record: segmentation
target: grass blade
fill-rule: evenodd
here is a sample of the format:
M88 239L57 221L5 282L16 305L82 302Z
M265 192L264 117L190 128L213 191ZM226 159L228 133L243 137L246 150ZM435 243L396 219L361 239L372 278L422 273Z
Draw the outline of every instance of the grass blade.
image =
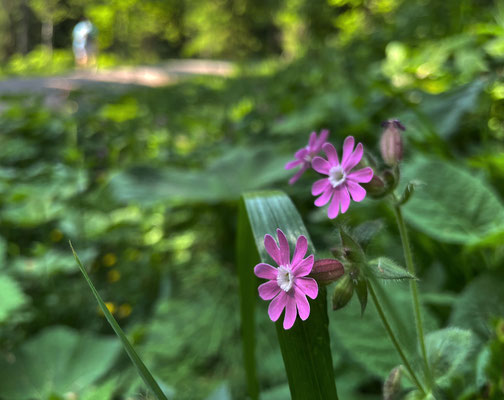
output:
M245 204L242 199L240 203L236 249L237 253L237 265L239 280L242 341L244 362L247 384L248 394L252 400L257 400L259 397L259 384L257 376L255 354L255 306L257 299L257 288L258 280L252 272L251 266L260 259L256 248L253 244L254 240L245 208Z
M150 372L149 371L138 355L115 319L109 311L89 277L73 247L71 242L69 242L72 251L80 270L87 282L101 309L112 328L121 341L125 350L144 382L153 392L158 400L168 400L164 394Z

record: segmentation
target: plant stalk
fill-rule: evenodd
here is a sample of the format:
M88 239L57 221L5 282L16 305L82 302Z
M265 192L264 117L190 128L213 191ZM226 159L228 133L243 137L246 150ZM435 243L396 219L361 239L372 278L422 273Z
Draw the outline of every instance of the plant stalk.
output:
M373 288L372 283L368 281L368 289L378 313L387 332L389 336L401 358L403 363L410 375L418 389L424 394L426 393L424 389L411 366L407 358L388 321L383 309Z
M429 385L432 383L432 376L428 362L422 318L421 313L418 291L418 286L416 280L412 279L410 281L410 285L412 300L414 310L418 341L419 343L424 363L425 374ZM397 197L392 193L394 211L400 234L406 266L409 273L416 276L411 249L404 219L402 214L401 207L397 202Z

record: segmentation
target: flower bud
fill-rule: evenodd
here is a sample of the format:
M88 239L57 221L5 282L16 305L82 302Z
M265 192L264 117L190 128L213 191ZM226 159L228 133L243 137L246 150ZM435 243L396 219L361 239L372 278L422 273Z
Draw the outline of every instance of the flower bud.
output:
M326 285L331 283L339 279L344 273L344 268L341 262L335 259L323 259L315 261L315 262L310 275L312 277L320 284Z
M354 289L353 283L352 279L349 274L345 274L340 280L338 280L334 290L332 298L333 310L337 310L342 308L349 302L352 297Z
M391 371L383 386L383 400L392 400L397 398L397 396L401 391L401 378L402 366L397 366Z
M385 121L382 125L385 129L382 134L380 141L380 148L382 157L385 163L390 166L393 166L403 159L403 144L400 130L404 131L406 129L397 119Z
M370 182L368 183L361 183L361 186L365 189L367 194L373 198L380 198L385 196L388 192L387 188L383 179L378 175L374 174Z

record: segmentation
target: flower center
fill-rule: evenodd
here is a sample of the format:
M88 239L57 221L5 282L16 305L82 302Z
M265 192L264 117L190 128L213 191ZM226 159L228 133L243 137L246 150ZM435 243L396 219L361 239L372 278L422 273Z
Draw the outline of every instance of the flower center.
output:
M292 287L294 282L294 278L290 268L289 266L285 266L281 265L278 269L277 282L278 286L287 293Z
M331 184L333 188L335 188L340 185L346 180L346 176L345 172L342 167L339 165L332 167L329 171L329 181Z
M313 155L310 150L310 148L311 147L307 146L304 148L307 150L307 154L303 158L305 162L310 163L311 163L312 159L313 159Z

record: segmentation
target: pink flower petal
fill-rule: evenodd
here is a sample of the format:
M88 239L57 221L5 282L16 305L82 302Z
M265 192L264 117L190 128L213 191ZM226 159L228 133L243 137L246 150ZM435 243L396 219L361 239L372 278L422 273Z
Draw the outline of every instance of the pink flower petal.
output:
M276 242L271 235L267 234L266 234L264 238L264 242L265 248L268 253L275 262L279 265L281 265L280 251L278 247Z
M270 319L274 322L278 320L282 312L286 305L288 296L286 292L282 290L281 290L280 294L271 301L268 308L268 312Z
M308 144L309 147L312 148L314 147L317 141L317 135L315 131L313 131L310 135L309 141Z
M345 140L343 145L343 149L342 162L341 164L345 170L345 166L352 153L354 146L355 141L353 137L352 136L348 136Z
M332 187L330 186L328 186L323 194L315 200L314 204L318 207L321 207L328 203L334 191Z
M313 267L314 263L314 257L315 256L311 255L310 256L303 260L297 264L292 264L292 272L295 277L303 277L309 274L311 271Z
M283 265L285 266L290 265L290 250L288 242L283 232L279 229L277 229L277 235L279 243L280 251L280 261L279 265Z
M308 248L308 243L306 238L304 235L300 235L297 240L296 246L294 252L291 263L291 267L296 265L302 260L305 255Z
M294 168L299 165L303 164L304 162L301 160L293 160L295 161L291 161L287 163L286 162L285 169L288 170Z
M345 185L342 185L341 188L340 199L341 209L341 213L345 213L348 209L350 204L350 196L347 189Z
M309 167L309 166L306 162L301 169L289 180L289 184L294 184L302 175Z
M300 160L303 161L304 161L304 157L308 154L308 150L305 148L303 148L299 150L295 153L295 158Z
M301 290L296 290L295 292L295 296L296 306L300 317L303 321L307 319L309 317L310 311L310 306L305 294L300 291Z
M312 186L312 195L317 196L322 193L327 189L330 184L328 178L322 178L324 179L317 180Z
M355 171L350 173L346 178L356 182L366 183L370 182L373 176L373 172L372 168L368 167Z
M297 315L296 304L296 302L294 296L288 295L287 298L286 310L283 325L284 329L288 330L289 329L293 326Z
M325 129L321 131L319 137L316 142L314 146L317 151L318 152L326 142L329 135L329 131L326 129Z
M329 170L331 166L328 161L324 159L321 157L315 157L312 161L312 168L316 171L322 174L328 175L329 174Z
M278 284L276 280L272 280L260 285L258 288L259 296L264 300L270 300L277 296L282 289L278 286Z
M296 288L309 297L313 299L317 298L318 292L318 286L316 281L312 278L305 277L301 277L301 278L296 279L295 286L296 284Z
M256 276L260 278L273 280L277 279L278 272L276 268L268 264L264 263L258 263L254 268L254 272Z
M339 191L334 191L334 195L329 206L328 213L328 218L333 219L337 217L339 210L340 200L340 196Z
M361 201L365 198L366 194L366 190L359 185L359 184L354 182L350 180L346 180L346 184L349 192L355 202L359 202Z
M347 173L353 168L361 161L363 154L363 147L361 143L359 143L356 147L356 149L346 161L346 162L341 163L343 168Z
M336 149L335 148L331 143L327 143L323 145L323 150L327 156L328 158L329 163L333 166L339 165L339 160Z

